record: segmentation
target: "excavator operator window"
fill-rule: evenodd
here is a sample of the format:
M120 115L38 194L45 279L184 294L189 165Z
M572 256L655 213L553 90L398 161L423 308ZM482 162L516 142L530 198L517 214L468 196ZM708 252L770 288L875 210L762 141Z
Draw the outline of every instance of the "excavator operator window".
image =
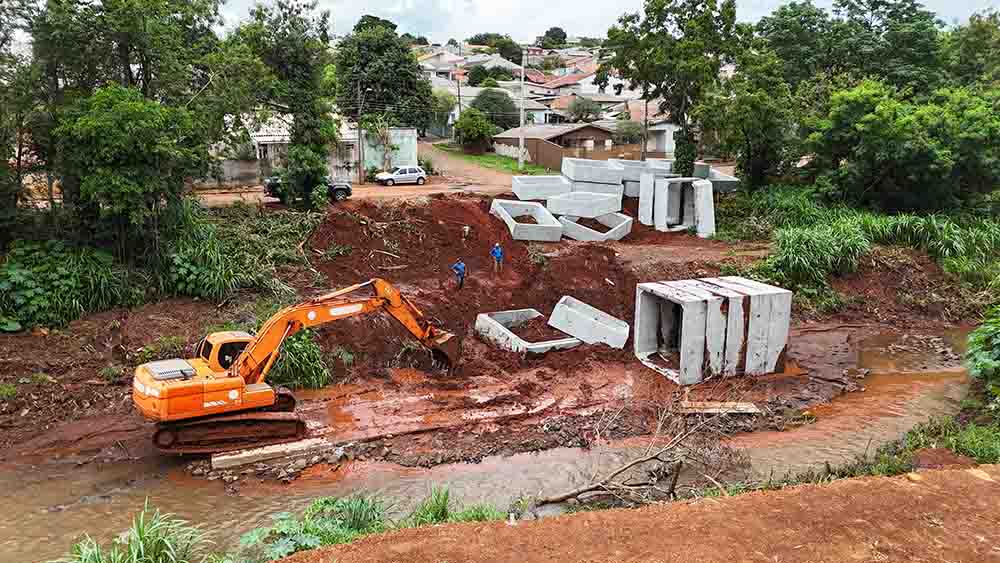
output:
M230 368L236 359L243 351L249 342L230 342L221 345L219 351L219 357L218 359L220 367L226 370Z
M213 345L207 338L202 341L200 348L200 357L207 361L211 361L211 356Z

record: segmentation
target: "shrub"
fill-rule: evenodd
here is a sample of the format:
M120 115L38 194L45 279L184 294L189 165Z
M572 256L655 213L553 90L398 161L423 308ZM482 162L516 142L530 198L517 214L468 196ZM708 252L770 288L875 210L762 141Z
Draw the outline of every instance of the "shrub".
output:
M6 401L15 398L17 394L17 387L13 384L5 383L0 385L0 400Z
M478 504L458 512L451 514L449 521L454 522L481 522L503 520L508 516L492 505L484 504Z
M66 563L192 563L208 561L208 550L210 543L202 531L173 516L151 508L147 502L142 512L135 517L131 526L123 536L105 548L88 535L73 545L68 556L58 561Z
M0 314L5 320L6 327L12 329L19 325L62 326L88 312L104 310L117 306L134 304L142 299L145 285L142 280L130 285L130 275L140 275L114 263L110 254L87 247L74 247L58 242L35 242L15 241L11 245L5 261L0 266Z
M293 389L302 388L321 388L330 383L330 372L319 346L315 341L313 330L302 330L289 337L284 341L279 357L269 374L269 380L276 385L283 385Z
M407 519L407 523L412 526L421 526L442 523L448 521L450 514L450 493L447 487L434 487L431 492L431 495L421 502L414 510Z
M429 175L435 175L439 172L434 168L434 164L432 159L428 157L420 157L418 160L418 165Z
M995 307L987 316L983 323L969 335L966 360L970 373L975 378L982 379L994 396L1000 398L1000 307Z
M826 285L827 275L848 273L856 270L859 259L870 251L871 243L860 229L850 221L841 221L832 225L810 228L796 227L777 230L775 237L775 251L769 259L773 268L794 284L813 285Z
M496 129L484 113L474 108L470 108L464 111L454 126L456 141L466 149L482 151L488 146Z

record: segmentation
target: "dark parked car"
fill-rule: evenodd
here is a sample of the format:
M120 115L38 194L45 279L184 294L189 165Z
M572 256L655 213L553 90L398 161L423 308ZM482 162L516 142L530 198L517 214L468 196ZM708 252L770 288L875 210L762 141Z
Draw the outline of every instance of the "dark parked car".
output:
M335 182L328 178L323 181L326 184L330 200L334 202L340 202L346 200L353 194L351 183ZM272 176L265 179L264 184L268 196L280 199L284 202L284 198L279 193L278 187L282 184L280 176Z

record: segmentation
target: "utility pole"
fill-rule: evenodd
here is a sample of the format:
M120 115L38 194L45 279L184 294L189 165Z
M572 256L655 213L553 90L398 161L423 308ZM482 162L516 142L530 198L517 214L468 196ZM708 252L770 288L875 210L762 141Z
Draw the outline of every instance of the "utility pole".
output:
M640 160L642 161L646 160L648 137L648 115L649 101L645 91L644 93L644 112L643 131Z
M363 107L365 95L372 90L370 87L365 89L362 93L359 83L359 97L358 120L357 126L358 134L358 153L359 157L358 164L358 178L359 184L365 184L364 152L363 149L364 144L363 139L364 139L362 123L363 115Z
M465 74L464 69L464 63L461 68L462 72L456 76L458 99L457 115L456 120L461 117L462 103L461 87L462 77ZM463 57L462 48L462 44L460 41L459 46L459 58Z
M519 140L518 169L522 170L524 165L525 137L524 131L525 123L525 51L523 47L521 49L521 66L520 89L520 117Z

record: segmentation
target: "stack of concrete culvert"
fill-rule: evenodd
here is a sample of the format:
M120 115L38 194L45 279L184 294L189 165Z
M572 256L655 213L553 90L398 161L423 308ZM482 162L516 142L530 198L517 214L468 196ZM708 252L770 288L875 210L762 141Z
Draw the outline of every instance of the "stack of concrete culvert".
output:
M673 173L673 160L653 159L642 161L612 159L603 161L564 157L561 176L515 176L512 181L512 191L521 201L494 200L490 211L505 222L516 240L557 241L563 236L577 240L588 241L620 240L632 232L633 218L621 213L623 197L639 197L639 221L660 231L695 230L700 237L713 236L715 229L713 189L729 190L739 183L737 179L720 173L703 162L696 162L694 177L682 178ZM598 230L580 219L592 220L606 228ZM545 206L538 203L528 206L524 204L545 200ZM517 219L526 216L532 217L528 223Z

